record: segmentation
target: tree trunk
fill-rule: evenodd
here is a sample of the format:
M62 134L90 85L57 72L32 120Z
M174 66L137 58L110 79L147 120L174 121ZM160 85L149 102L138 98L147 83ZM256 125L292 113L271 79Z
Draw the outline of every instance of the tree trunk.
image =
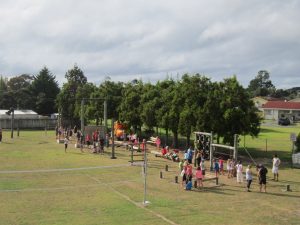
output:
M187 137L187 147L191 146L190 145L190 134L188 134Z
M169 145L168 144L168 135L169 137L168 133L168 129L166 129L165 143L165 146Z
M178 132L176 131L177 132L173 132L173 148L178 148Z

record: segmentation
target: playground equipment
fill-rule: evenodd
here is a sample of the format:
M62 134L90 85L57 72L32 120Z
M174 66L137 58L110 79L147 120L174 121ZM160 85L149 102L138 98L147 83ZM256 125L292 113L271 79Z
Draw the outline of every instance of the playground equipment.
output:
M198 149L203 149L204 151L204 155L205 159L209 159L210 161L210 169L212 172L213 168L213 159L216 155L220 156L221 155L225 155L230 156L227 158L233 158L231 159L237 160L238 154L238 150L237 146L238 140L238 136L236 133L234 136L234 146L232 146L217 144L213 143L213 132L209 133L205 132L194 132L195 136L195 147ZM225 152L218 151L216 151L221 149L227 149L230 151L229 154L223 153Z
M134 149L132 149L134 148L130 149L130 161L128 161L132 164L135 162L144 161L144 153L134 153Z
M114 133L116 137L118 140L123 139L123 140L126 139L126 134L125 132L127 128L127 125L122 123L118 121L117 120L114 124Z

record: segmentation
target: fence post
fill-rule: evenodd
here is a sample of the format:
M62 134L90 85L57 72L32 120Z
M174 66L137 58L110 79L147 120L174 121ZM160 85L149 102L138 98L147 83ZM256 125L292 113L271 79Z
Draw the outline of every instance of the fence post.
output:
M175 183L178 183L178 176L175 176Z

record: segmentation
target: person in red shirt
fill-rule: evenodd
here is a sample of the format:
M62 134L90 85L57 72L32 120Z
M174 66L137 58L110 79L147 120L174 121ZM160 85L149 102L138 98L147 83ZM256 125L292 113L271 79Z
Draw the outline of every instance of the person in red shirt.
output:
M86 144L89 146L91 143L91 138L89 134L87 134L86 137Z
M219 159L219 164L220 174L224 175L224 161L222 157Z
M167 146L163 148L162 148L161 152L163 156L167 154L168 150L167 149L168 146Z

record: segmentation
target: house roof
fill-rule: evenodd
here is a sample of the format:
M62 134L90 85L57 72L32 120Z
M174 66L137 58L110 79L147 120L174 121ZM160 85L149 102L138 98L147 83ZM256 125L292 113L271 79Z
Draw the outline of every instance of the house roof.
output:
M263 105L262 108L265 109L286 109L290 110L292 109L296 110L300 110L300 102L295 102L279 101L269 101Z

